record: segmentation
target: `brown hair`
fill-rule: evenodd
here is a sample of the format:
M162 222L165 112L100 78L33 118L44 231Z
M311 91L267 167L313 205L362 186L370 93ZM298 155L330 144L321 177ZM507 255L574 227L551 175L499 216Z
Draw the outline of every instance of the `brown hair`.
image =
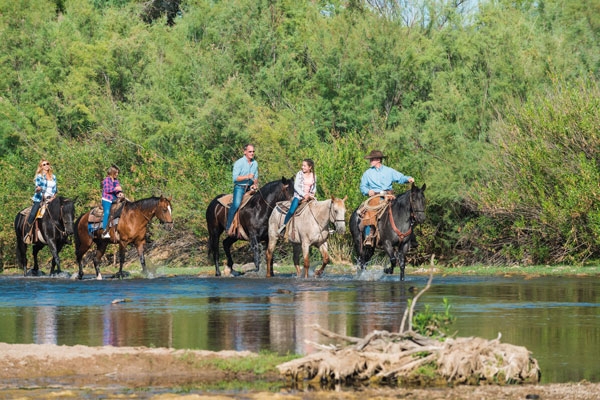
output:
M112 164L108 169L108 175L114 178L115 174L118 172L120 172L120 169L114 164Z

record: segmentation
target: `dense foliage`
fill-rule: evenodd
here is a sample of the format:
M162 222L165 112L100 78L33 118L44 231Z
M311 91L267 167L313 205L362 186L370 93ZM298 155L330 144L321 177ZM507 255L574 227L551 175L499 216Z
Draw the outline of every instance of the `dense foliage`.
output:
M121 166L121 180L129 198L137 199L163 193L173 196L177 230L205 238L204 210L214 195L231 191L231 166L246 141L255 143L262 182L293 176L306 156L314 159L319 180L319 196L348 195L347 208L352 211L362 200L357 184L368 164L362 157L376 147L387 153L386 163L428 186L428 222L420 228L419 260L433 255L448 262L530 263L579 262L598 257L600 226L598 176L599 158L598 75L600 71L600 0L518 0L406 1L352 0L348 1L234 0L153 1L155 7L181 7L149 18L148 3L137 0L0 0L0 154L2 213L0 220L0 248L5 263L14 263L14 215L31 202L34 170L41 156L49 158L55 167L61 194L76 198L78 213L100 201L100 182L111 162Z

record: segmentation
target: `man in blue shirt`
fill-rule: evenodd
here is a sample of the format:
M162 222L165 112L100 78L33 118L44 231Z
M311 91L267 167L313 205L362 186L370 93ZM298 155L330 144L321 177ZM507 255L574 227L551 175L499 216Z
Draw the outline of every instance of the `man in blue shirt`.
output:
M229 209L226 228L226 232L229 232L234 217L242 201L244 193L250 189L255 190L257 189L258 177L258 164L254 158L255 151L253 144L246 144L244 147L244 156L237 160L233 166L233 175L232 173L234 187L232 204Z
M370 164L370 168L364 172L361 179L360 186L361 194L371 197L377 195L381 195L383 199L386 194L391 194L392 186L393 183L405 184L414 182L414 179L382 164L384 154L378 150L373 150L364 158L369 160ZM373 243L373 237L369 235L371 231L371 225L365 227L364 231L367 244L368 245Z

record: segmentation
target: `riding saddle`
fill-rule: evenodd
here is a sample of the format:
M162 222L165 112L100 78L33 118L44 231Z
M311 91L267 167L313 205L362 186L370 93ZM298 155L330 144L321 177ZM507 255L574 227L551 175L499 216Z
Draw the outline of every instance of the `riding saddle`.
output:
M248 240L248 236L239 222L239 212L248 202L256 191L252 190L248 190L244 195L241 203L235 215L230 228L228 232L229 236L236 236L243 239ZM218 198L217 201L227 209L225 210L229 210L233 201L233 194L227 194Z
M383 196L379 194L371 196L360 205L357 211L360 218L359 228L361 232L364 232L365 227L370 226L372 227L369 234L364 241L364 245L375 246L379 240L379 233L376 228L379 221L391 202L395 199L395 196L391 194L387 194Z

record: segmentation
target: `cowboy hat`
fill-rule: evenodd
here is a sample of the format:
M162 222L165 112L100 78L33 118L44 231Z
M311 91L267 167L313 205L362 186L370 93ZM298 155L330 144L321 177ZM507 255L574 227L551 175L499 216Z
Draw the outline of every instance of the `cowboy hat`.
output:
M372 150L369 154L365 156L365 159L373 159L375 158L382 159L385 157L383 153L381 151L377 150Z

